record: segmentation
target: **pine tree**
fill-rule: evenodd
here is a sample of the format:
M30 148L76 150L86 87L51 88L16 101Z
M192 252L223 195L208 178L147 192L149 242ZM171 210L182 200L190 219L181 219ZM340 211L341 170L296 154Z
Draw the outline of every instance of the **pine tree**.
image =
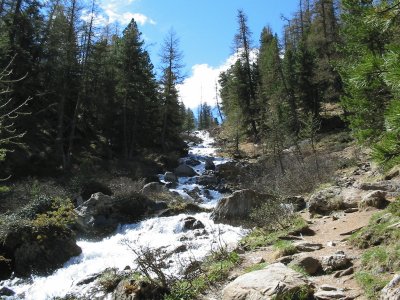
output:
M162 64L161 90L162 104L162 121L161 144L164 151L168 149L168 142L178 138L178 134L182 124L182 120L179 116L179 102L177 85L183 81L183 77L181 73L183 66L182 61L183 55L179 48L179 40L175 32L171 29L166 37L160 55Z

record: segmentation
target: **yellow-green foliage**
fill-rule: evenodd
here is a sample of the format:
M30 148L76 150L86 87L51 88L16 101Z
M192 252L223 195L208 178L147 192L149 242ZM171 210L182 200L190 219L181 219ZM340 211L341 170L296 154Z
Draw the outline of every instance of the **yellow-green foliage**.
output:
M282 240L278 240L278 241L274 243L273 248L278 251L278 256L280 257L290 255L297 253L297 249L296 248L291 241Z
M41 214L36 215L36 219L32 220L32 225L36 227L55 226L60 226L65 227L70 225L74 223L76 219L76 214L74 211L74 207L72 203L69 199L64 200L56 197L52 199L52 210L46 212Z

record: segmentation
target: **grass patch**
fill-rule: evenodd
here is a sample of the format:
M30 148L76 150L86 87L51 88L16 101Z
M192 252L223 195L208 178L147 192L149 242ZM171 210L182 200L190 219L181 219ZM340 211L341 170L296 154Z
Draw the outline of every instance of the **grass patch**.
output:
M368 299L379 299L379 296L380 292L386 285L389 281L388 279L384 279L369 272L362 271L357 273L356 272L355 277L357 281L363 289Z
M292 221L289 227L277 231L267 230L262 228L258 228L254 229L251 233L242 239L240 243L244 248L249 249L255 249L261 247L272 245L280 241L280 238L286 236L295 232L301 231L308 227L307 223L304 219L299 216L294 216Z
M281 257L295 254L296 252L297 254L297 250L296 248L291 241L282 240L278 240L278 241L274 243L273 247L277 252L277 257Z

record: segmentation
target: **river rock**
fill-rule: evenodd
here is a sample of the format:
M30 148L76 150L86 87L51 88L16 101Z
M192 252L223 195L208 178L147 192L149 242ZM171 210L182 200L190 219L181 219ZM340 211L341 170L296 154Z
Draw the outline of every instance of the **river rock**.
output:
M249 221L251 212L273 196L260 194L252 190L247 189L234 192L233 194L227 197L221 199L211 216L214 221L218 223L224 223L234 225Z
M10 277L12 273L12 268L11 263L12 263L11 259L8 259L2 256L0 256L0 281L3 280L4 280Z
M205 161L205 170L215 170L216 168L216 167L214 163L212 158L207 158Z
M198 177L197 182L199 185L208 186L216 185L218 182L218 180L216 176L214 175L203 175Z
M176 176L181 177L192 177L198 175L194 170L194 169L189 166L185 164L181 164L176 168L174 172Z
M178 180L175 174L171 172L166 172L164 175L164 180L168 182L177 183L178 181Z
M12 290L6 287L2 287L0 290L0 297L3 296L9 297L15 295L15 292Z
M322 257L322 266L324 271L326 272L330 272L338 270L342 270L347 268L351 266L351 262L349 258L345 255L343 251L339 251L335 253L335 254L327 256Z
M301 254L299 255L295 255L293 260L291 261L289 265L298 267L302 269L309 275L314 275L321 271L322 268L321 263L319 260L311 256Z
M205 225L200 221L193 217L185 217L187 218L183 219L183 230L185 231L190 230L201 229L205 228Z
M126 197L112 197L99 193L95 193L92 197L77 208L75 210L77 214L77 226L79 232L88 237L102 237L112 232L117 228L119 224L130 223L136 222L145 216L165 207L165 205L160 205L155 202L148 199L145 195L138 193L133 193Z
M400 298L400 274L396 274L392 280L382 289L379 300L399 300Z
M193 158L190 158L186 160L185 163L186 164L193 167L201 164L201 162L200 161Z
M50 224L40 227L28 226L19 226L12 228L2 236L2 251L12 262L11 266L16 276L21 277L29 276L33 273L40 274L46 274L60 267L73 256L78 256L81 252L81 248L76 243L75 235L71 230L64 226Z
M386 192L378 190L377 191L373 191L364 196L361 201L359 205L360 208L372 207L380 209L385 209L383 208L387 207L390 202L386 199Z
M281 299L285 299L299 290L304 288L312 293L312 285L305 276L291 269L280 263L275 263L268 266L264 269L248 273L238 277L224 288L222 292L222 300L258 300Z

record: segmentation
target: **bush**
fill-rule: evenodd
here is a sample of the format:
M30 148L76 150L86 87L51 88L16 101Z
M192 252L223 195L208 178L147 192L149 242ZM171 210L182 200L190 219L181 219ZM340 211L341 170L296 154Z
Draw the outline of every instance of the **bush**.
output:
M278 198L271 198L268 202L264 203L259 207L253 210L250 215L251 220L259 227L261 227L269 231L276 230L280 230L284 229L288 227L292 224L293 220L293 213L289 205L285 204L282 199Z

